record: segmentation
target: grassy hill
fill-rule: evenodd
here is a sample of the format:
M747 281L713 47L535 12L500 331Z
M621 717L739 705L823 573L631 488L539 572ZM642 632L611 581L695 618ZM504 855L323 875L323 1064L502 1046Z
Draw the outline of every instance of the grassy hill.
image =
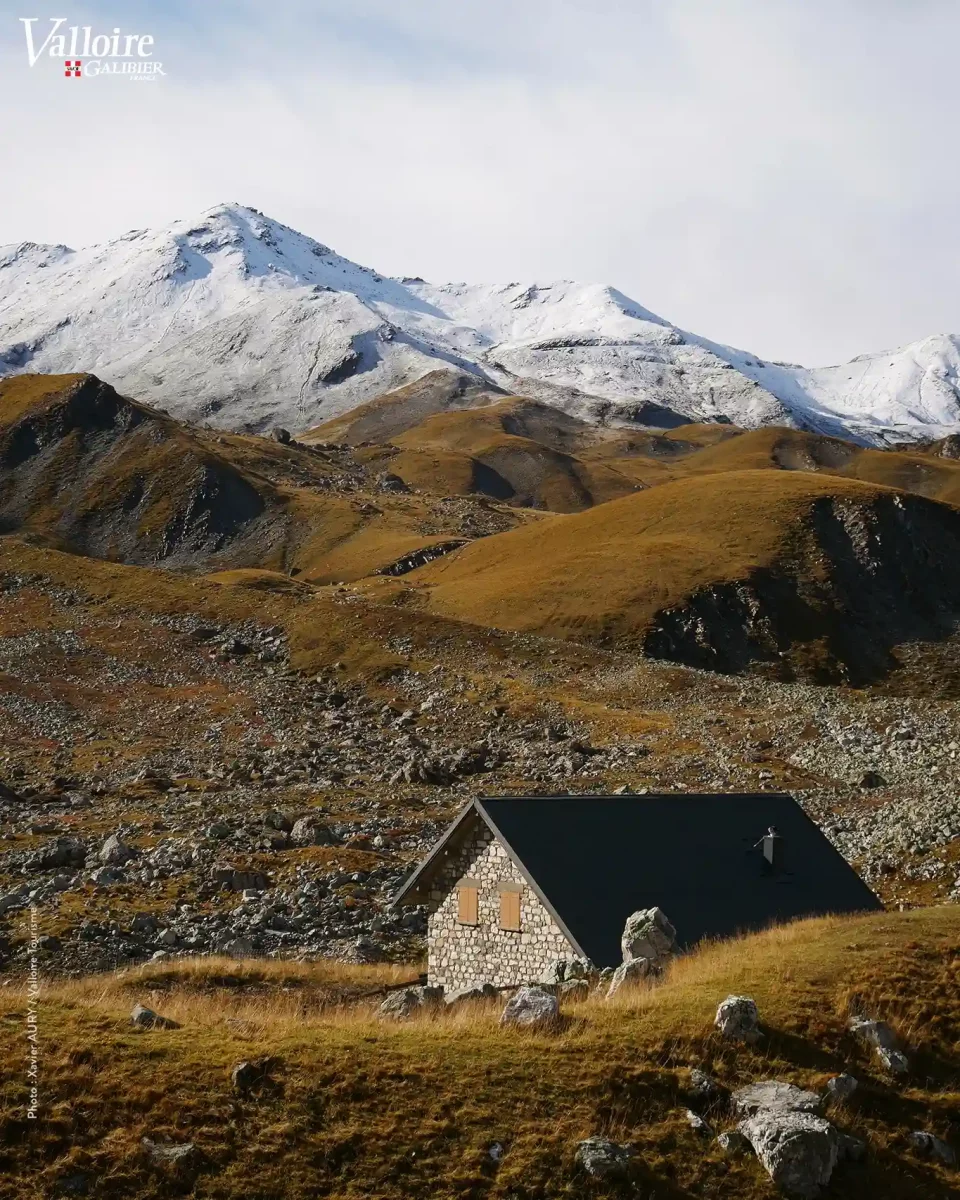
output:
M415 587L415 600L432 611L478 624L637 647L694 664L735 669L753 658L781 659L796 650L856 675L883 669L887 650L898 641L945 635L957 613L956 555L960 547L960 514L950 507L858 481L808 473L744 470L704 474L678 480L572 515L555 517L471 545L414 573L402 582L377 588L377 594Z
M957 1144L960 1095L960 909L955 908L808 921L702 949L676 962L662 985L607 1001L596 996L564 1007L564 1026L555 1034L521 1033L497 1027L500 1004L395 1026L376 1022L377 989L404 977L397 968L195 960L146 966L112 977L47 983L41 1002L41 1118L29 1123L23 1118L23 987L15 984L0 991L0 1036L5 1047L0 1074L0 1195L35 1200L85 1187L90 1195L113 1198L170 1196L296 1200L307 1197L460 1200L646 1196L659 1200L709 1196L721 1200L772 1200L777 1193L753 1157L727 1156L691 1130L685 1117L690 1067L704 1067L729 1088L772 1077L820 1091L830 1076L847 1070L861 1082L854 1098L829 1114L841 1129L867 1141L865 1161L838 1165L829 1192L846 1200L943 1200L957 1194L958 1174L914 1154L907 1141L910 1130L928 1129ZM594 1133L632 1144L637 1152L630 1182L619 1187L588 1181L573 1163L577 1141ZM845 1028L850 1013L866 1013L892 1022L910 1053L911 1075L894 1082ZM724 1045L711 1028L716 1004L730 993L753 995L758 1004L765 1036L755 1048ZM237 1061L274 1056L276 1087L243 1099L231 1089L230 1071ZM196 1146L196 1167L183 1177L151 1163L141 1148L141 1138ZM181 1022L180 1030L132 1030L128 1013L138 1000ZM733 1125L721 1108L706 1113L715 1133ZM499 1165L488 1152L495 1142L505 1149Z

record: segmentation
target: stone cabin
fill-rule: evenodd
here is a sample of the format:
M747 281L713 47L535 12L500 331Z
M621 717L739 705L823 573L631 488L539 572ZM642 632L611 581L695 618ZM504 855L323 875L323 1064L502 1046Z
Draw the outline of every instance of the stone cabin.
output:
M881 903L793 799L785 794L680 794L526 797L480 797L464 807L392 901L428 906L428 983L452 990L488 982L501 987L536 981L556 959L581 957L600 969L621 962L620 938L627 917L639 909L660 907L675 926L681 948L707 938L727 937L798 917L879 909Z

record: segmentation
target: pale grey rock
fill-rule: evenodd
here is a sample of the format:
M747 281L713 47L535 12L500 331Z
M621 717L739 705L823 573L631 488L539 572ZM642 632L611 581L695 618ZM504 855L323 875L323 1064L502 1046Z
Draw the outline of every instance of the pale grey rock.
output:
M850 1099L859 1086L856 1078L848 1073L843 1073L828 1080L826 1084L827 1095L829 1099L840 1102Z
M149 1159L154 1165L175 1170L177 1174L190 1174L199 1166L201 1155L194 1143L175 1144L171 1143L157 1143L146 1137L142 1137L141 1144Z
M758 1009L754 999L745 996L731 995L721 1002L717 1009L714 1025L725 1039L756 1043L760 1038Z
M212 880L214 884L226 890L245 892L246 891L263 891L269 886L269 877L262 872L256 871L241 870L230 866L216 866L212 872Z
M402 1021L420 1013L436 1007L442 1000L442 988L418 986L396 990L390 993L379 1006L378 1017L382 1020Z
M572 980L586 980L593 972L592 965L587 960L579 958L560 958L553 961L543 972L536 982L544 986L556 986Z
M222 949L223 953L231 957L239 959L252 956L255 952L255 948L251 939L243 936L232 939L225 943Z
M627 918L621 940L624 964L639 959L648 959L653 965L662 966L678 953L675 928L659 907L636 911Z
M744 1154L752 1150L752 1146L747 1138L737 1130L723 1132L717 1136L716 1142L720 1149L728 1154Z
M867 1149L867 1143L863 1140L851 1135L838 1131L838 1152L840 1161L861 1162L866 1157Z
M638 958L624 963L617 967L612 976L607 993L608 1000L624 987L634 986L658 977L659 973L658 968L647 958Z
M540 987L523 987L518 990L505 1007L500 1018L500 1025L528 1028L545 1028L555 1023L559 1015L559 1005L556 996Z
M861 1017L852 1017L848 1023L848 1027L860 1041L877 1048L898 1049L898 1038L892 1027L885 1022Z
M731 1105L736 1115L740 1117L752 1116L761 1111L800 1112L818 1113L821 1107L821 1098L813 1092L801 1089L790 1083L772 1080L764 1080L748 1085L733 1092L731 1096Z
M180 1029L181 1025L174 1020L161 1016L154 1011L142 1005L137 1003L131 1013L130 1019L132 1024L140 1028L151 1029Z
M483 983L457 989L443 993L443 1000L448 1009L452 1009L467 1004L493 999L498 995L497 989L488 981Z
M703 1137L713 1137L712 1127L698 1114L690 1109L686 1109L685 1114L688 1123L695 1133Z
M137 856L137 851L123 842L118 834L114 833L106 839L100 849L98 856L101 863L108 866L121 867Z
M779 1109L763 1109L740 1124L739 1130L749 1141L758 1159L776 1185L789 1196L802 1200L814 1200L829 1183L839 1157L839 1138L836 1130L830 1122L810 1112Z
M596 1178L612 1178L621 1177L627 1173L634 1152L630 1146L618 1144L601 1137L591 1137L579 1143L576 1154L576 1162L589 1176Z

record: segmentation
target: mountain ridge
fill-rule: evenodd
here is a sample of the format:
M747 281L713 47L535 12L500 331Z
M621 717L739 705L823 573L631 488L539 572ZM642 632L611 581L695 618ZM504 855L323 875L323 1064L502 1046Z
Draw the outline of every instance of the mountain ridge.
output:
M526 395L598 424L656 428L694 421L729 422L744 428L783 425L875 445L942 438L960 429L960 336L937 334L896 350L862 355L846 364L815 368L772 362L679 328L610 285L555 280L501 284L429 283L415 277L391 278L346 259L326 245L242 205L226 204L157 230L134 229L109 242L79 250L26 242L0 248L0 375L87 371L184 419L236 430L261 431L275 424L307 430L441 368L491 389Z

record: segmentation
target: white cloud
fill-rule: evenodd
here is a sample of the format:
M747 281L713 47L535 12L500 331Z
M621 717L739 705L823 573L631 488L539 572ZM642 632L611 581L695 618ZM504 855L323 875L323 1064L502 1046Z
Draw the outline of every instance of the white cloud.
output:
M609 281L677 323L768 356L822 363L960 326L956 300L958 159L953 149L953 66L960 14L955 4L796 0L671 0L671 4L406 0L402 6L380 0L250 3L165 8L162 24L144 3L85 9L94 24L149 29L170 74L157 84L62 79L53 63L27 68L21 28L13 17L0 23L0 163L0 240L93 241L188 214L225 199L250 203L382 271L459 279L569 277Z

